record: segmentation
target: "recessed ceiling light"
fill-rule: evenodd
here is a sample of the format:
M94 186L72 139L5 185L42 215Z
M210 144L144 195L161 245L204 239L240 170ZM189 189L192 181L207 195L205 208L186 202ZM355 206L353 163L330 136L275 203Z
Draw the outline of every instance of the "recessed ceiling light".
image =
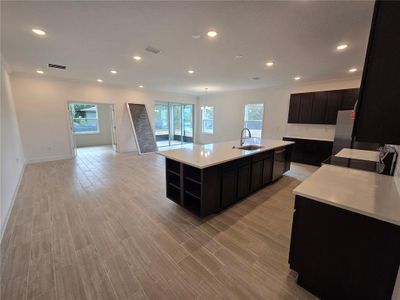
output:
M190 74L194 74L194 70L188 70L187 72Z
M110 73L114 74L114 75L118 73L116 70L110 70Z
M245 57L241 54L239 54L235 56L238 60L239 59Z
M134 57L133 55L133 59L137 61L140 61L142 59L141 56L139 56L135 55Z
M271 62L267 62L266 65L266 66L270 67L274 65L274 62L270 61Z
M198 34L193 34L192 37L194 39L200 39L201 36Z
M348 70L350 71L348 72L353 73L357 71L357 68L352 68Z
M32 28L32 32L38 35L42 36L46 35L46 32L40 29L38 29L34 28L33 30Z
M296 76L295 78L294 76L294 80L298 81L299 80L302 78L300 76Z
M215 31L210 31L206 34L210 37L213 38L217 36L219 34Z
M139 88L144 88L144 86L143 85L139 85Z
M40 74L44 74L45 73L41 70L37 70L36 73Z
M337 46L336 49L339 50L343 50L347 48L348 46L348 44L341 44Z
M97 82L102 83L104 81L101 79L97 79Z

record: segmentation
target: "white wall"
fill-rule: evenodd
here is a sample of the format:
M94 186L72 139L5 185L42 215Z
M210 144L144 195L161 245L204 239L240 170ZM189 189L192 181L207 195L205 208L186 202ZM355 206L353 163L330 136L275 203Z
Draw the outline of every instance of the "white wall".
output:
M77 147L83 147L103 145L112 145L112 114L111 116L112 110L111 105L107 104L97 104L98 113L99 133L87 134L78 134L74 135L75 142Z
M117 151L123 152L132 151L136 149L126 106L126 102L145 103L151 120L153 122L154 104L155 100L189 103L195 104L196 97L173 93L155 92L149 92L145 89L131 89L103 84L46 77L46 75L33 75L21 73L12 73L11 82L15 100L17 113L25 155L27 162L34 162L70 158L72 155L67 106L68 101L76 101L114 104L117 139Z
M24 169L24 157L21 142L20 135L10 83L9 76L6 70L5 61L1 58L1 148L1 179L0 192L1 196L0 201L0 239L2 238L14 201Z
M206 100L203 95L198 101L198 106L208 105L215 106L215 126L214 135L203 135L198 129L197 141L200 143L207 143L238 139L244 122L244 105L247 103L264 103L264 114L263 137L280 139L285 135L294 135L312 138L333 139L334 136L335 126L329 125L288 125L287 122L290 94L304 92L330 90L360 87L360 79L358 78L353 80L317 82L305 84L298 84L284 87L282 86L252 90L236 91L238 92L214 93L210 92ZM201 121L200 110L198 110L198 128L200 129Z

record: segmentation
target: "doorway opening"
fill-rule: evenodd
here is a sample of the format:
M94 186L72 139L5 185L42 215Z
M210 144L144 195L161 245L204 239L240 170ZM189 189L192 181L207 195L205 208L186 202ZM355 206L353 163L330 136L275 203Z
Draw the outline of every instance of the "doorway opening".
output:
M157 145L159 147L173 146L191 143L194 141L194 105L192 104L177 103L157 101L155 105L154 113L155 117L155 133Z
M68 102L68 108L71 127L71 143L74 156L81 153L116 151L117 144L116 139L116 131L114 111L114 104L75 102Z

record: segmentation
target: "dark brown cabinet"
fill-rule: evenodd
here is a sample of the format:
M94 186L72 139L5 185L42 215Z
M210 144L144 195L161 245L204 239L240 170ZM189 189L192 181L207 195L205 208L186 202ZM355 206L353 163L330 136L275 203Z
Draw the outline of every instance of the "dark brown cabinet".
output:
M263 166L262 181L262 185L264 185L268 184L272 182L273 162L273 158L274 160L272 153L270 155L263 160ZM290 163L289 161L289 165L290 167Z
M400 226L369 217L347 210L299 196L296 196L292 227L289 260L290 268L298 273L297 283L321 299L339 299L343 300L364 299L391 299L400 262Z
M301 98L300 104L299 115L299 123L309 123L312 117L312 113L314 94L312 93L303 93L300 98Z
M274 161L273 151L269 151L254 155L252 158L251 171L251 180L250 191L253 192L270 183L272 181L273 159Z
M242 199L250 193L250 163L248 162L238 168L238 174L237 191L237 195L238 199Z
M325 124L329 124L334 125L336 124L337 116L338 111L340 107L343 94L344 93L341 90L337 91L328 91L327 94L327 102L325 118Z
M343 91L343 95L341 103L340 110L353 110L356 103L358 99L359 95L359 89L348 89Z
M225 165L222 168L222 174L221 178L222 182L221 195L221 207L224 208L228 206L229 206L237 201L237 165L235 164L230 163Z
M290 98L289 112L288 119L288 123L299 123L299 117L301 102L301 95L299 94L292 94Z
M311 119L311 123L314 124L324 124L325 120L327 101L327 93L325 92L315 92L314 95L312 110Z
M245 158L226 163L222 165L222 176L221 174L222 182L221 205L223 209L224 208L236 202L246 196L250 193L250 170L251 160L250 156Z
M288 123L317 124L327 124L334 125L336 124L337 114L338 110L344 110L353 109L354 105L358 98L359 88L355 88L353 89L337 90L305 93L291 94L290 101L288 119Z
M400 60L400 1L377 1L375 7L365 63L363 73L360 92L360 97L356 115L355 126L353 133L357 141L387 144L400 144Z
M332 152L333 142L328 141L312 140L303 139L297 138L284 137L283 140L288 141L292 141L296 143L292 147L292 151L290 161L311 165L320 166L322 162L331 156Z

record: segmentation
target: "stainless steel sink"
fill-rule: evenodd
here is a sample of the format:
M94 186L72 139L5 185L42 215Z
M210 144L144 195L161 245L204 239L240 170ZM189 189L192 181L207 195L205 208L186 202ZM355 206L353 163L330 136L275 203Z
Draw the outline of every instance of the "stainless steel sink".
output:
M257 145L245 145L243 146L235 147L236 149L247 150L257 150L262 148L265 146Z

